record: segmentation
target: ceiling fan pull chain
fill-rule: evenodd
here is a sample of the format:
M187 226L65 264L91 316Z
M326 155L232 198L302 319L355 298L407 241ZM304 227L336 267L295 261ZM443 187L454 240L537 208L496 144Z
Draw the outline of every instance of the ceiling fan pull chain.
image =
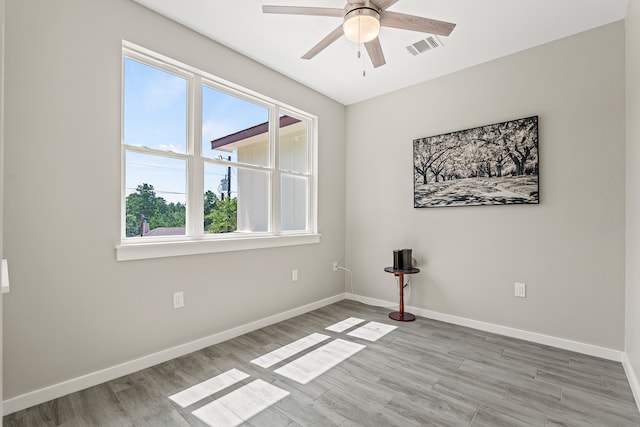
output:
M367 74L364 69L365 65L364 57L360 54L360 47L358 47L358 59L362 58L362 77L363 77Z

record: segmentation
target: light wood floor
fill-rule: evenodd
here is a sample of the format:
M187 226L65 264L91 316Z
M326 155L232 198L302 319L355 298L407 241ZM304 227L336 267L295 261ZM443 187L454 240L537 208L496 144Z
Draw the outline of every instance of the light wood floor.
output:
M640 426L640 416L622 366L618 363L423 318L407 323L394 322L387 317L388 309L368 306L352 301L342 301L326 307L153 367L4 417L3 426L201 426L206 425L192 415L193 411L255 379L261 379L289 392L288 396L250 419L243 425L252 426L604 426ZM365 345L365 348L304 386L273 371L298 355L270 368L262 368L249 361L315 332ZM183 409L167 397L175 393L227 371L234 368L251 375L248 379ZM348 336L346 331L342 333L328 332L325 327L352 316L397 326L395 330L374 342Z

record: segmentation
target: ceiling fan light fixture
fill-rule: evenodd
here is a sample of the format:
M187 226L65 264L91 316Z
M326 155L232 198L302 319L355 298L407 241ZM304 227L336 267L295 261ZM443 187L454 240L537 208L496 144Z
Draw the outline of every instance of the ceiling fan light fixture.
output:
M350 41L357 43L365 43L375 39L378 36L380 28L380 16L378 11L373 8L364 6L366 7L356 7L346 12L344 20L343 27L345 37Z

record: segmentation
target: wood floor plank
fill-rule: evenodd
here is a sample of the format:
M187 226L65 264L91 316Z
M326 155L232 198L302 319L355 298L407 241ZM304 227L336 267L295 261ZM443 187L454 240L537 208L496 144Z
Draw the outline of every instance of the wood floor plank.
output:
M569 388L573 390L586 392L594 394L606 399L613 398L624 402L628 404L634 403L633 396L622 390L610 388L602 385L601 376L596 376L583 372L579 374L573 374L566 372L560 372L551 368L547 370L538 370L536 374L536 380Z
M516 410L498 411L492 408L480 408L477 412L471 424L472 427L521 427L544 426L547 418L544 414L540 414L536 417L524 414Z
M511 361L515 363L522 363L542 369L546 369L551 367L570 368L571 364L569 356L565 355L543 355L524 350L520 350L512 348L505 348L502 353L502 358L505 360ZM584 367L580 367L577 371L585 371Z
M109 387L109 382L68 395L70 405L77 419L85 421L87 425L114 426L124 426L126 427L135 425L130 416L120 401Z
M561 403L558 410L569 408L575 411L579 411L587 416L592 420L598 420L605 425L640 425L640 420L638 416L638 411L626 402L619 401L614 398L610 398L601 395L597 395L579 390L564 388L562 395ZM555 411L550 412L557 413Z
M133 425L164 425L185 426L189 425L182 416L177 405L172 405L168 407L165 402L166 397L162 393L157 387L157 383L150 374L149 369L132 375L133 379L130 387L117 393L117 397L127 414Z
M303 426L338 426L344 422L345 418L321 404L314 399L310 398L302 393L297 393L293 392L289 398L284 400L277 405L276 410L280 411L296 423Z
M509 386L505 382L497 381L489 377L478 377L481 381L467 381L463 376L446 376L433 385L433 389L439 393L448 397L469 403L478 408L484 405L487 405L504 398Z
M410 398L403 397L396 397L387 405L385 409L400 414L420 426L469 426L476 410L475 406L466 403L462 401L455 401L432 390L432 393L426 393Z
M398 422L396 418L389 411L385 411L385 407L388 402L380 402L378 399L370 400L371 393L362 394L354 393L345 394L343 390L329 390L317 399L318 404L324 406L329 410L334 412L352 423L350 425L369 426L383 425L388 426L399 426L403 424ZM389 402L393 399L390 395Z
M585 426L640 426L640 416L622 365L611 361L429 319L418 318L415 322L392 322L388 317L389 309L365 305L355 301L345 300L129 375L5 416L3 427L168 426L207 426L193 412L257 379L290 393L248 420L242 425L259 427L370 426ZM322 343L304 350L272 366L257 366L252 360L313 333L330 335L326 342L338 339L367 346L305 385L276 374L277 369L318 348ZM243 371L249 376L238 383L217 391L183 409L168 397L231 369ZM324 328L350 317L391 325L398 327L375 342L347 335L353 328L342 331L328 331Z
M626 381L627 379L625 370L621 363L597 358L590 358L583 356L585 355L571 354L569 361L569 365L581 371L587 371Z
M562 392L560 388L552 386L545 386L539 383L531 382L528 387L509 385L508 389L504 396L506 400L514 402L522 406L527 406L538 411L545 412L549 408L555 407L561 402L562 396Z

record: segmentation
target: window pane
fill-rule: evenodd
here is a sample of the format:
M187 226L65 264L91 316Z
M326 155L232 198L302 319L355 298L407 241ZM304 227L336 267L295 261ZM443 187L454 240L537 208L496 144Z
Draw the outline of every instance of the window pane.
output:
M205 167L205 186L204 225L205 233L221 233L234 231L245 232L262 232L269 231L269 180L270 176L269 172L264 172L207 163Z
M126 151L126 233L127 237L140 236L152 236L185 235L186 197L186 161L181 160Z
M280 170L304 173L308 173L307 121L303 120L287 115L280 116L279 143L279 166Z
M308 183L308 178L284 175L282 175L281 202L281 226L283 231L298 231L307 230Z
M237 231L237 169L208 163L205 166L204 188L205 186L204 203L204 233L223 233Z
M202 98L202 153L204 157L228 159L243 163L264 166L269 166L269 109L264 107L203 85Z
M143 146L159 150L185 153L187 145L187 80L183 78L148 65L143 64L129 58L125 58L124 67L124 144L135 146Z

